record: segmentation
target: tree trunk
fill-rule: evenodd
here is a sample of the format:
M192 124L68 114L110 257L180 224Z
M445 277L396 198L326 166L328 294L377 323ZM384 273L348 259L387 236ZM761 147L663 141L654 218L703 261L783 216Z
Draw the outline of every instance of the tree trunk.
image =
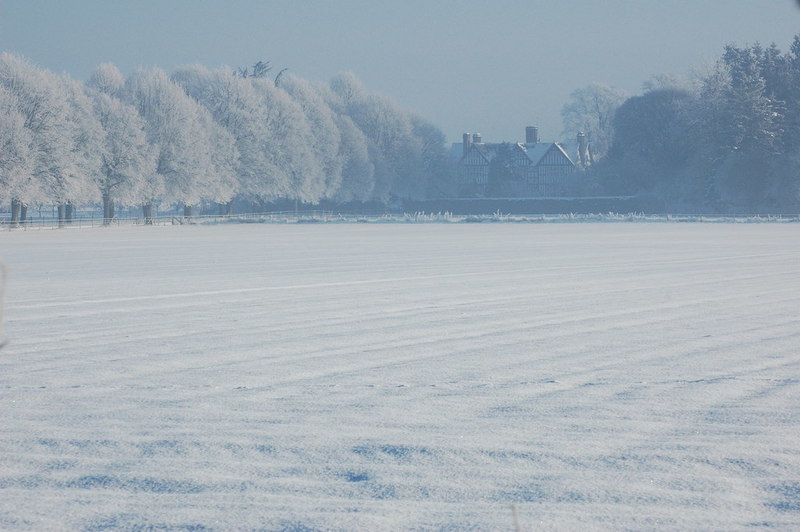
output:
M63 203L59 203L57 207L58 219L58 227L63 227L64 225L65 210L65 206Z
M65 206L65 221L67 224L71 224L73 220L74 214L74 206L71 202L67 202Z
M184 218L188 219L191 218L192 214L192 206L190 205L184 205Z
M27 212L28 208L27 204L23 203L20 203L20 219L19 221L23 223L26 221L27 217Z
M143 205L143 213L145 220L145 225L153 225L153 216L152 203L148 203Z
M113 200L109 192L104 192L102 196L103 206L103 225L109 225L114 217L114 205Z

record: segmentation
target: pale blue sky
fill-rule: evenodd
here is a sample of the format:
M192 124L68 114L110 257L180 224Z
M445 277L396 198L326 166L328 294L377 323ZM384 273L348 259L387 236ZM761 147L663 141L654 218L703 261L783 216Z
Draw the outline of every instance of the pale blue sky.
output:
M462 131L480 131L488 141L522 140L525 125L539 125L543 140L557 139L561 130L560 110L572 90L596 81L637 93L645 80L662 73L684 74L719 57L725 44L776 43L784 52L800 29L800 11L795 0L406 0L391 2L376 0L0 0L0 50L20 53L41 66L84 80L100 62L115 62L126 75L139 66L158 66L168 70L187 64L244 66L268 58L276 68L286 67L303 78L325 82L339 71L352 70L369 89L385 94L440 126L450 140L460 140Z

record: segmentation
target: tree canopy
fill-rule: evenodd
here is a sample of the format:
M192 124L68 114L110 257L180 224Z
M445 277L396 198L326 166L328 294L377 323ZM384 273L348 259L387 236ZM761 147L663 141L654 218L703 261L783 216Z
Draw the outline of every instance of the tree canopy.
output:
M653 194L662 198L668 210L689 210L709 212L771 212L796 211L800 203L800 43L798 34L788 52L782 52L774 45L764 48L757 44L749 47L727 46L713 68L692 82L678 82L666 76L646 85L644 94L629 98L616 110L613 121L613 142L607 158L594 169L607 193L624 194Z
M432 124L385 97L370 92L350 73L339 74L328 85L312 83L282 71L274 80L269 77L270 62L259 62L249 69L186 67L169 74L158 68L136 71L126 77L111 63L101 64L85 84L47 71L14 54L2 53L0 57L0 201L12 203L12 218L19 217L19 206L50 204L61 206L103 204L105 218L114 217L114 206L168 206L228 203L235 198L261 203L284 199L315 203L324 200L386 201L393 197L421 199L443 188L441 181L446 179L444 134Z

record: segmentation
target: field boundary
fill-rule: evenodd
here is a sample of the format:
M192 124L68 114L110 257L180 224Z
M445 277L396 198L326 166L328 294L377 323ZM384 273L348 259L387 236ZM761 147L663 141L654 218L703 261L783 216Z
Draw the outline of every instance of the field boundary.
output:
M279 211L264 213L250 213L230 215L205 215L187 216L171 215L159 216L146 220L142 217L116 217L110 220L94 217L82 216L60 221L53 218L30 218L21 222L12 222L8 219L0 219L0 230L27 230L72 229L130 226L202 225L207 224L248 223L297 224L312 223L795 223L800 222L800 215L766 215L668 214L660 215L637 213L571 214L507 214L500 212L481 215L464 215L449 213L357 214L328 211L314 211L292 212Z

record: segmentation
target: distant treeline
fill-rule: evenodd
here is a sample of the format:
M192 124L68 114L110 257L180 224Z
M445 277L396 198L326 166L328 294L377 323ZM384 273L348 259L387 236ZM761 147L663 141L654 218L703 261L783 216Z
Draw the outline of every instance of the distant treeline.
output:
M11 207L13 221L24 218L27 205L55 204L61 217L69 218L75 205L103 204L105 217L113 218L115 206L143 206L145 216L151 216L155 205L191 207L212 202L228 206L235 198L262 204L280 199L312 203L322 200L349 201L386 201L390 198L425 198L446 186L445 135L426 120L400 107L385 97L368 92L351 73L338 74L328 85L313 84L282 71L273 79L268 63L260 62L251 68L210 70L201 66L186 67L169 75L160 69L140 70L125 78L113 64L101 64L85 84L37 67L19 56L3 52L0 56L0 201Z
M338 74L329 84L314 84L281 71L274 78L267 63L261 61L251 68L210 70L201 66L186 67L169 74L159 69L138 70L126 78L113 64L101 64L85 84L54 74L10 53L0 53L0 202L11 207L12 220L24 219L27 206L56 205L61 218L69 218L74 206L102 205L105 218L113 218L115 206L142 207L145 218L156 208L218 204L223 211L237 201L258 208L279 202L326 203L407 201L454 197L454 166L446 158L445 137L437 127L385 97L367 91L351 73ZM575 194L583 196L634 196L652 198L666 212L798 212L800 208L800 34L786 53L774 46L727 47L714 66L690 79L664 75L646 83L643 94L631 97L615 89L597 84L575 91L562 111L565 139L584 131L590 147Z
M661 198L667 209L676 212L797 212L800 205L800 38L798 34L788 53L782 53L774 44L766 49L758 45L742 48L728 45L714 67L690 81L664 75L646 84L644 94L626 99L615 111L612 124L613 141L606 157L596 163L589 174L596 188L606 194L651 194Z

